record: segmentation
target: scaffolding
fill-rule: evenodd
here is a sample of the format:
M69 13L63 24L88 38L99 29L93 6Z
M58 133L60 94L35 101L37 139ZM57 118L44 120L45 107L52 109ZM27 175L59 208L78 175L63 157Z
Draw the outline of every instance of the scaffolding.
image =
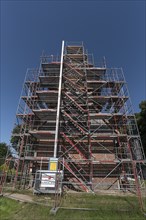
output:
M144 153L130 99L126 81L123 72L122 68L108 68L104 58L102 63L99 67L94 64L93 56L88 54L85 50L83 43L65 43L63 41L62 46L61 57L42 55L39 69L28 69L25 78L21 96L17 111L15 129L18 132L12 134L14 141L15 148L19 153L19 159L15 160L15 177L13 183L14 187L26 188L30 183L30 176L35 175L37 170L48 170L48 165L50 158L54 157L58 158L58 165L59 169L64 171L63 185L64 189L68 188L76 191L95 192L99 190L114 190L131 191L136 192L139 199L140 206L143 207L142 200L142 192L144 189L144 183L142 167L145 161Z

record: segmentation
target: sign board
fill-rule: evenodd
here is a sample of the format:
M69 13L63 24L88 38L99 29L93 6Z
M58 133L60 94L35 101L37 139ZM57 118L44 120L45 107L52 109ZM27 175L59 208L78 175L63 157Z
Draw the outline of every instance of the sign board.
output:
M57 169L57 162L53 161L51 162L50 163L50 171L56 171Z
M57 171L58 167L58 159L56 158L50 158L49 166L49 170L52 171Z
M38 194L45 193L56 193L57 190L57 193L62 193L62 186L63 172L62 170L58 171L39 170L37 171L36 172L34 184L34 193L40 193ZM57 185L56 183L57 180Z
M40 188L41 187L55 187L55 183L56 175L55 173L42 173L41 182Z

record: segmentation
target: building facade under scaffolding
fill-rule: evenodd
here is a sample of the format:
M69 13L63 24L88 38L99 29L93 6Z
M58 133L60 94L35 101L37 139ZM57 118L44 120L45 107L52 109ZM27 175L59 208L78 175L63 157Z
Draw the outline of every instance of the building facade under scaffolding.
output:
M13 134L14 143L16 148L19 153L19 158L15 164L16 172L14 180L15 185L21 178L21 186L25 187L29 182L25 180L40 170L48 170L50 158L58 158L57 170L63 170L63 178L62 183L64 188L87 192L94 191L101 189L120 189L124 187L137 191L140 197L140 191L143 186L143 179L141 166L144 161L144 154L140 138L130 100L126 82L121 68L110 68L106 66L105 62L99 66L95 65L91 56L86 51L82 43L71 44L62 42L62 49L60 57L49 56L42 54L41 59L40 68L36 69L28 69L25 80L21 97L16 116L16 122Z

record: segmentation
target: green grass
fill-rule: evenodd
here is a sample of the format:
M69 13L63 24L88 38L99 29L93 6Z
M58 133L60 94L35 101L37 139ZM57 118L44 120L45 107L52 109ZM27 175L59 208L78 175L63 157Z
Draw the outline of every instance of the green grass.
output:
M24 203L9 199L4 197L0 197L0 220L104 220L102 219L109 220L144 220L145 218L141 212L139 208L137 200L135 196L118 196L98 195L84 194L80 194L74 193L76 194L68 194L64 195L61 199L61 204L60 202L61 207L76 208L88 208L97 209L96 211L92 210L92 211L79 210L59 209L55 216L50 214L51 207L40 205L28 203ZM40 196L40 200L44 198Z
M15 201L5 198L1 197L0 200L0 219L8 219L8 217L17 212L17 209L18 211L21 207L21 204Z

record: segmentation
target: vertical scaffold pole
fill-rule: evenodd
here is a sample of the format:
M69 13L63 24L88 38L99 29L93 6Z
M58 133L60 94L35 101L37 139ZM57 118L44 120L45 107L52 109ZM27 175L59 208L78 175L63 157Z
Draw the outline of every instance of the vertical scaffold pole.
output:
M61 54L60 69L59 83L58 96L58 100L57 109L56 124L55 138L54 145L54 158L56 158L57 152L58 136L59 122L60 110L61 94L62 79L63 67L63 61L64 45L64 41L62 41L62 49Z

